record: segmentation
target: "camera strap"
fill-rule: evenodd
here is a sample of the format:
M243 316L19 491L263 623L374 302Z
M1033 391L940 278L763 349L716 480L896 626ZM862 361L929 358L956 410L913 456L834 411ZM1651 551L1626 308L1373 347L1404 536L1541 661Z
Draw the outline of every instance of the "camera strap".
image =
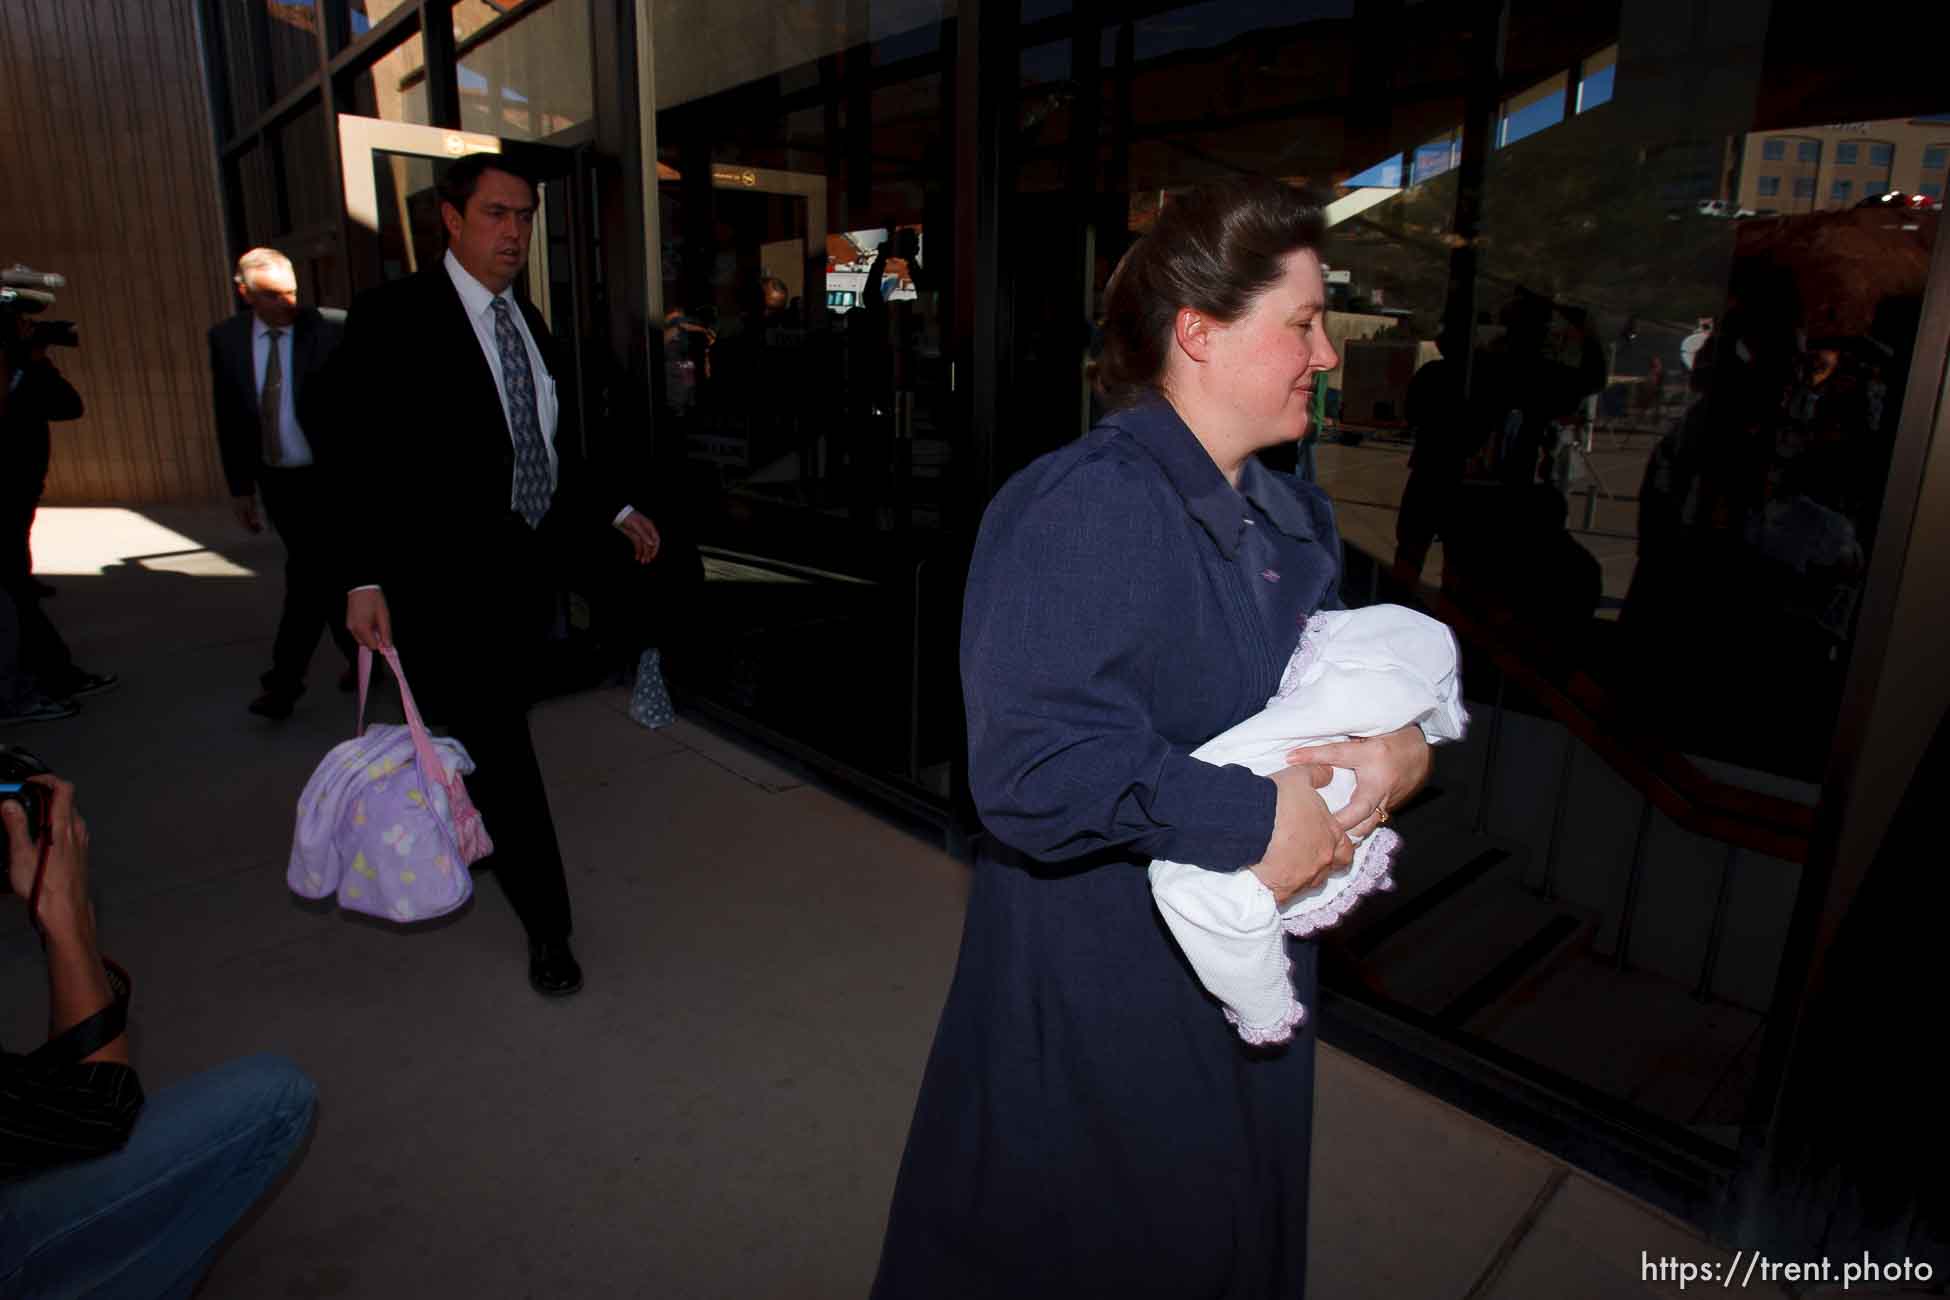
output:
M105 1047L126 1031L128 1011L132 996L132 980L120 965L104 957L102 962L112 997L110 1004L67 1029L27 1055L26 1060L37 1065L57 1068L77 1064ZM35 876L28 901L30 918L44 947L47 940L38 915L38 905L52 842L52 830L44 828Z
M110 1005L79 1022L27 1055L26 1060L39 1066L64 1067L79 1063L108 1045L125 1032L133 984L128 975L116 962L103 958L103 965L113 997Z

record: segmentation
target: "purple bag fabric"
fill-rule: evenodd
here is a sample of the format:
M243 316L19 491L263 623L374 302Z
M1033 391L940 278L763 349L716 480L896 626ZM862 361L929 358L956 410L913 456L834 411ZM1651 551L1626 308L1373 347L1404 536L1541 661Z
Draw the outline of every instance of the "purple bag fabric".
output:
M356 737L333 748L319 765L300 796L287 882L292 892L314 901L336 894L340 907L397 922L420 922L453 911L466 902L473 889L468 866L492 851L492 844L461 780L475 765L458 741L428 735L393 648L382 651L398 682L408 724L365 727L364 718L373 654L362 646L359 656L359 729Z

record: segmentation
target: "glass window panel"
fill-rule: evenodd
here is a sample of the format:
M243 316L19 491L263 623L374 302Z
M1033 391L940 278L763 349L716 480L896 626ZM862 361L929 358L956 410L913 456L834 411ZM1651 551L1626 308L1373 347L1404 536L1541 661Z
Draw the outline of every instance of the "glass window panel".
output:
M326 140L322 109L316 105L306 109L274 133L281 154L291 222L293 230L304 230L333 222L337 218L338 178L333 174Z
M1564 117L1564 95L1568 74L1559 74L1505 104L1498 144L1508 146L1561 122Z
M252 23L256 0L223 0L220 10L230 109L230 127L233 134L247 131L265 107L255 55L256 46Z
M273 168L269 153L260 145L253 145L242 153L236 161L237 179L243 200L246 242L254 246L269 245L284 232L277 210L277 197Z
M897 42L889 51L875 50L875 62L886 63L890 54L907 55L897 43L904 37L955 16L955 0L803 0L799 4L781 5L769 0L722 0L707 7L684 0L653 0L655 83L659 110L695 101L718 92L792 72L811 73L820 59L851 49Z
M1918 192L1926 197L1941 200L1944 194L1945 186L1943 181L1925 181L1918 188Z
M1313 21L1352 18L1355 6L1351 0L1327 0L1299 7L1279 0L1209 0L1205 3L1173 8L1139 19L1136 24L1136 57L1143 62L1187 51L1207 50L1257 38L1267 30L1288 26L1298 18Z
M1922 167L1927 170L1942 170L1950 160L1950 149L1942 146L1937 146L1924 149Z
M463 126L470 130L505 137L539 140L589 120L593 115L589 7L583 0L561 0L523 8L516 22L471 45L476 34L500 16L500 8L483 0L461 0L452 11L455 42L461 53L458 77Z
M1318 386L1317 437L1262 459L1320 484L1334 500L1347 557L1346 600L1417 599L1455 614L1480 725L1502 685L1489 655L1516 657L1538 690L1503 719L1551 781L1547 798L1513 794L1484 815L1528 847L1532 885L1581 873L1565 922L1614 933L1640 795L1559 720L1566 709L1618 745L1644 746L1651 770L1697 765L1715 783L1812 803L1823 775L1887 472L1886 457L1934 221L1893 222L1834 200L1822 152L1846 141L1894 144L1893 187L1910 188L1902 161L1950 140L1894 133L1886 114L1914 97L1836 47L1782 0L1729 24L1679 24L1648 0L1511 7L1505 83L1480 87L1466 112L1461 7L1410 3L1373 28L1312 16L1316 7L1163 7L1098 35L1046 22L1022 54L1014 203L1000 259L1014 308L995 459L1003 474L1074 438L1104 402L1087 384L1108 271L1185 186L1242 172L1327 188L1335 223L1326 252L1329 332L1342 361ZM1689 1000L1714 923L1713 892L1678 890L1658 925L1640 921L1630 980L1593 961L1551 995L1554 1008L1455 1013L1453 1027L1726 1144L1744 1112L1740 1048L1761 1026L1786 929L1756 924L1737 1040L1712 1050L1724 1090L1669 1067L1697 1031ZM1642 1012L1650 1035L1629 1087L1603 1050L1583 1050L1565 1028ZM1098 136L1033 137L1045 99L1085 105L1101 90ZM1695 881L1694 862L1723 862L1726 843L1686 831L1646 872ZM1511 946L1471 949L1471 970L1492 970L1536 931L1512 876ZM1438 754L1458 787L1518 774L1484 775L1482 748ZM1449 1010L1366 968L1386 996L1429 1016ZM1096 69L1070 69L1064 35L1098 53ZM1813 52L1812 68L1779 53L1777 27ZM1473 799L1448 826L1478 834ZM1581 776L1560 787L1565 753Z
M1840 58L1822 69L1838 87L1815 121L1787 119L1808 70L1710 41L1635 60L1628 0L1620 64L1646 75L1619 84L1618 113L1557 126L1491 156L1483 203L1484 245L1473 297L1478 332L1464 396L1428 428L1464 442L1451 479L1412 472L1392 523L1409 534L1409 567L1447 592L1476 630L1553 682L1575 682L1582 714L1739 791L1796 789L1795 803L1812 804L1826 771L1867 568L1878 538L1896 412L1909 370L1935 223L1895 222L1853 210L1881 144L1904 158L1905 143L1858 139L1899 129L1846 106L1889 105L1881 75ZM1319 461L1353 548L1388 545L1386 534L1362 542L1380 454L1325 443ZM1732 220L1778 192L1778 172L1760 173L1771 141L1752 132L1757 102L1794 130L1799 210L1763 221ZM1698 979L1699 948L1670 936L1712 918L1712 906L1674 907L1666 936L1641 935L1645 968L1663 971L1676 992ZM1668 96L1703 77L1733 81L1742 90L1677 108ZM1753 986L1764 1008L1786 926L1771 927ZM1578 1075L1577 1057L1531 1038L1537 1060ZM1680 679L1655 665L1682 644L1689 647ZM1694 209L1644 202L1648 193L1702 200ZM1699 1124L1697 1109L1653 1106L1674 1122ZM1816 175L1825 148L1851 176ZM1444 481L1443 508L1431 514L1421 493ZM1801 23L1786 5L1773 6L1774 22ZM1657 1033L1683 1034L1678 1017Z
M660 444L677 448L707 551L703 624L710 644L698 690L746 715L903 787L941 798L959 742L954 643L961 575L951 554L955 510L971 466L944 338L943 293L952 276L952 135L942 56L945 12L942 3L818 0L786 7L759 0L684 6L658 0L656 41L664 323ZM1070 77L1066 48L1024 60L1023 124L1041 169L1068 134L1068 101L1049 95Z
M359 116L423 125L431 123L425 75L422 39L417 32L404 42L353 77L347 111Z
M1872 165L1887 166L1893 162L1894 152L1894 146L1887 143L1871 143L1868 150L1869 161Z
M1581 70L1581 79L1578 91L1577 112L1582 113L1609 102L1613 96L1616 69L1617 47L1613 46L1584 61Z
M1409 184L1419 185L1454 168L1460 160L1462 138L1459 128L1446 137L1419 147L1414 153Z
M274 96L279 100L319 73L320 57L317 41L317 24L322 20L318 0L262 0L266 16Z
M1403 182L1404 170L1402 155L1395 155L1379 162L1350 177L1341 184L1348 189L1372 187L1400 188Z
M356 40L369 32L374 25L411 0L349 0L350 31L352 38Z
M1032 189L1061 190L1066 182L1065 164L1079 91L1072 80L1072 41L1066 38L1023 49L1019 61L1018 142L1024 156L1025 181Z
M1067 82L1071 73L1071 41L1067 38L1045 43L1023 50L1020 59L1020 84L1024 88Z

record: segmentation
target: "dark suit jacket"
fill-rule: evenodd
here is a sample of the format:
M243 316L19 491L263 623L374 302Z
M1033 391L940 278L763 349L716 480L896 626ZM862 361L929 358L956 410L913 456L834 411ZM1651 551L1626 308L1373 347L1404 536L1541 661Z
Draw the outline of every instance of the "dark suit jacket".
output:
M252 348L254 315L246 310L209 330L215 421L224 473L232 496L245 496L255 489L263 466L259 396ZM338 309L301 308L292 327L291 374L285 377L293 395L293 407L317 458L319 454L315 432L303 415L304 403L317 378L325 371L343 338L345 313Z
M423 585L436 553L448 580L484 566L483 544L506 534L512 517L513 445L494 375L443 263L368 291L356 299L329 381L309 405L303 422L328 430L324 455L336 482L335 497L348 518L343 547L345 587ZM551 513L590 527L607 524L631 498L621 481L586 469L577 440L569 369L540 314L524 301L521 311L555 382L561 408L554 442L560 469Z
M4 416L0 418L0 501L39 501L50 464L51 439L49 423L81 419L84 410L81 397L49 360L30 361L19 371L0 367L0 384L15 385L4 404Z

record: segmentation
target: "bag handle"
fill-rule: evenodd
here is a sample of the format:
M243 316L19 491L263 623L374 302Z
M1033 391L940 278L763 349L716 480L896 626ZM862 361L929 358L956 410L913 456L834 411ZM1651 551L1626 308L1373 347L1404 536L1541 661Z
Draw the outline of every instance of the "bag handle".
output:
M396 648L388 646L380 652L387 662L398 685L406 719L418 761L423 797L431 801L429 782L437 782L445 789L450 789L445 767L438 758L403 671ZM355 735L361 737L365 734L365 717L373 655L371 648L361 645L359 651L358 674L358 716Z

